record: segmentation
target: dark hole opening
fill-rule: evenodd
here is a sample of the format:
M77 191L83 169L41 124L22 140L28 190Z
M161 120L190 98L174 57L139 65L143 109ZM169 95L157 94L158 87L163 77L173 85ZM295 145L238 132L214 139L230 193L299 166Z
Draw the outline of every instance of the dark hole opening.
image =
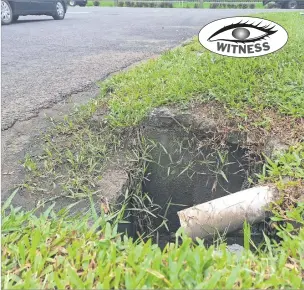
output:
M223 147L209 146L204 146L200 147L198 141L189 141L189 138L184 136L175 139L176 136L168 136L168 132L164 132L166 137L158 132L157 141L159 142L152 152L152 157L153 162L148 162L145 174L145 178L142 183L142 192L148 194L155 204L160 206L158 210L153 213L158 217L152 220L153 229L159 228L153 232L153 240L162 248L169 242L175 242L175 236L174 235L180 226L180 224L177 212L183 209L215 199L249 188L248 178L252 173L257 171L256 164L257 156L251 156L248 149L242 148L235 144L227 144ZM142 230L137 226L139 217L135 214L129 218L130 225L126 226L130 235L137 239ZM243 245L244 237L241 229L240 231L231 233L225 235L225 240L228 245L235 244ZM263 239L263 235L262 231L265 227L264 222L252 226L251 230L252 234L251 239L258 245ZM214 240L206 240L206 245L214 244ZM158 228L162 223L166 219L167 228L164 226ZM143 230L146 234L152 228Z

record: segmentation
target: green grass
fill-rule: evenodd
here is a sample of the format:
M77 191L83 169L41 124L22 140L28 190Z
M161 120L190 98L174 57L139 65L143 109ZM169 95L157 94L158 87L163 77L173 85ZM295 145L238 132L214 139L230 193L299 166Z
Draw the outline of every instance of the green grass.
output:
M256 9L265 9L265 8L262 2L260 3L256 3L255 6Z
M288 176L295 179L304 179L304 143L299 143L294 146L292 146L282 154L279 154L272 160L266 156L267 163L265 164L263 169L263 173L259 175L260 181L264 182L269 180L274 181L280 181L284 176Z
M157 245L153 245L151 241L134 243L131 239L118 235L115 226L111 226L104 217L99 219L91 229L87 225L87 218L67 218L64 214L56 215L51 208L38 218L30 212L23 212L19 209L12 209L10 214L6 215L4 210L8 203L2 209L2 273L1 277L3 289L77 289L149 289L157 288L184 289L194 288L199 289L247 289L251 288L262 289L268 288L281 289L299 289L304 287L302 279L304 247L304 227L295 230L291 223L296 221L303 225L304 203L299 203L297 208L290 211L287 219L287 226L278 228L278 234L281 239L281 243L271 242L266 238L267 243L265 249L258 249L255 254L248 250L243 253L240 258L229 252L223 243L218 247L213 246L206 248L200 239L197 246L180 231L175 239L182 238L182 244L174 243L168 245L162 252ZM94 231L99 224L103 228L99 231ZM251 233L247 226L246 232Z
M99 6L102 7L113 7L115 6L114 1L100 1ZM88 1L86 6L90 7L93 6L94 6L93 1Z
M184 103L194 99L204 102L212 100L216 100L224 104L233 114L244 115L249 108L256 111L262 111L267 108L271 108L281 113L299 118L304 116L304 55L302 51L302 44L304 40L304 31L298 29L300 25L304 25L304 18L298 13L291 14L287 13L266 15L268 19L279 22L289 32L289 41L285 47L277 52L263 57L244 59L229 58L211 53L203 49L197 40L186 46L166 53L156 60L152 60L143 65L114 77L104 84L105 91L112 91L109 105L111 122L116 125L126 126L138 124L152 108L162 105Z
M45 146L42 156L26 156L23 165L28 173L25 186L34 194L50 191L56 197L56 189L72 197L93 195L97 181L102 177L103 163L122 146L121 140L124 136L121 128L139 124L153 108L163 105L186 106L191 102L221 105L227 114L222 117L237 119L239 128L246 128L248 120L253 128L270 134L273 129L288 135L294 133L290 139L296 142L286 150L266 160L263 170L257 176L260 183L275 183L282 193L282 199L279 204L273 206L273 225L281 241L265 238L266 243L253 252L249 250L251 229L248 225L244 225L246 251L240 258L227 251L224 243L207 248L200 242L198 246L180 232L181 244L173 243L162 250L151 242L134 241L118 235L115 226L122 212L97 217L93 211L85 216L71 217L66 212L54 213L52 207L39 217L32 212L25 212L20 208L9 207L11 199L2 207L1 217L2 233L2 289L44 289L48 288L91 289L112 288L119 289L166 288L177 289L190 288L207 289L263 288L300 289L304 287L303 281L304 231L303 227L304 150L303 135L304 99L304 57L302 50L304 39L304 31L299 29L304 20L298 13L277 13L259 16L278 22L288 30L290 39L286 47L273 54L259 58L245 59L226 58L206 51L195 41L187 45L164 54L160 57L113 77L102 83L101 97L76 110L72 116L55 125L53 130L44 136ZM108 125L102 129L92 123L91 116L105 108L109 112L105 115ZM133 151L132 160L139 163L141 153ZM87 219L93 219L95 223L90 229ZM255 120L256 116L263 116L263 120ZM300 224L301 228L295 228L296 223ZM102 230L95 231L99 225Z

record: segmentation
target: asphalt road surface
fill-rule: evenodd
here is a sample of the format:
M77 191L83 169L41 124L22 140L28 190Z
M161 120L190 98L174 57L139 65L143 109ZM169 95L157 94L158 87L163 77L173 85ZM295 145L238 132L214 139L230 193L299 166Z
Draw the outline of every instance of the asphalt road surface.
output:
M225 17L251 14L253 10L218 10L182 9L123 8L79 7L73 8L69 7L66 17L63 21L55 21L50 17L21 17L17 24L2 27L2 131L12 127L16 121L21 121L29 119L36 115L41 108L49 107L60 100L65 96L80 89L87 84L104 78L111 73L142 59L152 56L177 45L183 41L197 34L202 26L213 20Z

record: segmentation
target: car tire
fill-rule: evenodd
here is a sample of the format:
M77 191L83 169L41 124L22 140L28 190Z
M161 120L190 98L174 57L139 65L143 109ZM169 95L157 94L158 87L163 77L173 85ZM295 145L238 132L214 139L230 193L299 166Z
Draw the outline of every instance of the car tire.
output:
M69 0L69 2L68 2L70 6L74 7L75 5L76 7L76 1L74 0Z
M286 8L291 9L297 9L298 5L297 1L293 0L291 0L286 4Z
M65 16L66 11L64 5L62 1L56 1L55 8L55 14L53 16L54 19L57 20L63 20Z
M1 0L1 24L4 25L8 25L12 23L13 21L13 12L11 7L8 1L6 0Z

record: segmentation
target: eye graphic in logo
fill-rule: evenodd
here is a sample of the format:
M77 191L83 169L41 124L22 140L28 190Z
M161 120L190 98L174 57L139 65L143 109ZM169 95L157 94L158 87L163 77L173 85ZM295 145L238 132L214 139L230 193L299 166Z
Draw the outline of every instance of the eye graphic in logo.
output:
M248 23L249 21L243 22L241 21L237 23L225 26L214 33L206 40L210 42L219 41L225 41L237 43L253 43L265 39L271 35L275 34L278 31L273 29L277 26L271 24L260 26L262 22L256 24L252 23Z

